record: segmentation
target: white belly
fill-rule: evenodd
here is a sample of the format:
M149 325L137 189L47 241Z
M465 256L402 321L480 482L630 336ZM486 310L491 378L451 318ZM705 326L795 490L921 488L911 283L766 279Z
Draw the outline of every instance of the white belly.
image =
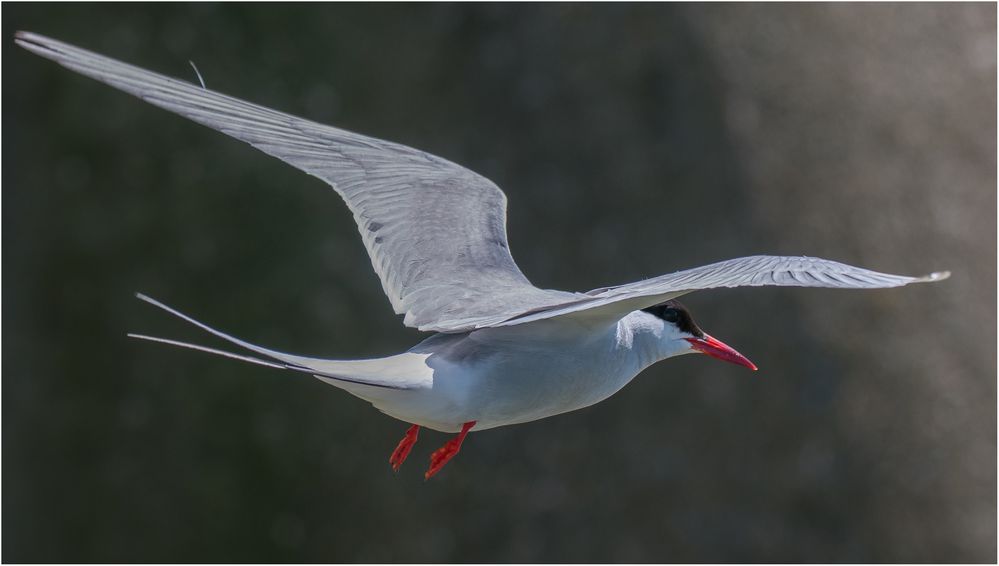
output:
M475 430L531 421L582 408L603 400L619 390L639 372L640 368L630 356L616 348L613 336L596 336L584 341L564 340L549 342L542 336L537 340L503 340L503 334L479 331L470 335L433 337L412 350L435 351L425 362L433 371L432 384L426 388L405 390L377 389L361 386L343 387L358 396L368 400L378 409L401 420L445 432L458 432L464 422L476 421Z

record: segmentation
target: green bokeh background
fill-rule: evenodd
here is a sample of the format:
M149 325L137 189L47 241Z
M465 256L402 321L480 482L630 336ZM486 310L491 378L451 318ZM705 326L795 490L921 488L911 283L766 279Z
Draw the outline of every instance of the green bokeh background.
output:
M45 5L3 4L3 561L14 561L542 561L996 561L996 9L995 4L707 5ZM415 146L457 161L495 180L509 194L511 247L522 269L537 285L580 291L737 256L764 253L817 255L890 272L954 271L947 283L878 291L743 289L695 293L685 301L702 327L744 352L762 368L756 375L694 355L657 365L607 402L568 415L470 436L460 456L430 483L421 478L428 453L447 437L427 432L398 476L386 459L407 426L314 379L125 339L130 330L214 344L199 332L133 299L141 290L238 336L278 349L332 357L367 357L399 352L422 338L391 313L346 208L324 184L232 140L58 67L13 46L16 29L40 32L165 73L195 80L187 60L195 60L209 87L299 115Z

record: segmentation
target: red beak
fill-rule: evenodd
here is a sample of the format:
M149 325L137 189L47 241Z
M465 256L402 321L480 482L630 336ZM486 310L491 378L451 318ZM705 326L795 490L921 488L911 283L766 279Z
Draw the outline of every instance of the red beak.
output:
M699 352L706 354L717 359L744 366L754 371L758 369L751 361L734 349L709 335L705 334L702 338L686 338L693 348Z

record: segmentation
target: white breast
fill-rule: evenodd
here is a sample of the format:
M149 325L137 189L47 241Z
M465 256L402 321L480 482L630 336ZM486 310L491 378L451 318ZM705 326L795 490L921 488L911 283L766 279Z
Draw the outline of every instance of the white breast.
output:
M476 421L475 430L531 421L585 407L607 398L628 383L643 367L628 344L623 343L616 328L606 328L599 331L559 328L547 322L539 325L526 325L510 329L486 329L463 335L437 335L415 347L410 352L430 353L425 362L433 371L432 386L416 390L370 390L347 387L349 391L370 401L383 412L399 419L446 432L457 432L465 422Z

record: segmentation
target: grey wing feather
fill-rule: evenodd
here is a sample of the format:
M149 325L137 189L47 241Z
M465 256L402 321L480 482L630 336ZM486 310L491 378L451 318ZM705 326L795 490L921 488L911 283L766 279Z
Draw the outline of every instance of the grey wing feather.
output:
M312 122L158 74L33 33L18 32L16 43L36 54L247 143L329 183L340 194L352 212L374 268L396 313L405 315L404 324L424 330L451 332L468 330L485 318L502 318L574 295L535 288L517 267L509 251L506 232L506 196L490 180L449 161L412 148Z
M563 316L597 319L616 320L628 312L645 308L699 290L732 287L763 286L818 287L845 289L868 289L897 287L914 283L939 281L949 277L950 272L936 272L922 277L911 277L881 273L820 258L779 256L749 256L720 262L618 286L598 289L584 294L586 298L548 308L537 309L505 321L494 322L489 326L506 326Z
M816 258L769 256L740 258L583 294L535 288L517 267L509 251L506 234L506 197L493 182L449 161L415 149L311 122L135 67L35 34L18 32L16 42L25 49L247 143L329 183L341 195L352 212L373 265L396 312L405 315L404 323L422 330L458 332L487 327L512 325L569 315L612 321L624 314L700 289L766 285L845 288L891 287L947 278L946 272L918 278L884 274Z

